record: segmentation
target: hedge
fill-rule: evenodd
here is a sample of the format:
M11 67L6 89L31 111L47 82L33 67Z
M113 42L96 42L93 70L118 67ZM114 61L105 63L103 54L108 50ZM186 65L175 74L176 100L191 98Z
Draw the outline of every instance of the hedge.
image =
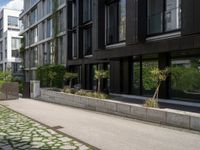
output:
M61 65L43 65L45 66L38 67L36 72L37 74L37 80L40 80L41 86L42 87L49 87L50 85L50 81L49 72L55 72L56 74L55 78L52 82L52 87L62 88L63 86L63 78L65 71L65 67Z

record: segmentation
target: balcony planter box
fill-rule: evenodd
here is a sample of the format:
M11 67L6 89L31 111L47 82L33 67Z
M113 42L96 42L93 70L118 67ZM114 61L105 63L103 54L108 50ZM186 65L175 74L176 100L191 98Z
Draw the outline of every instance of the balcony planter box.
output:
M105 100L94 98L76 95L59 92L53 91L51 91L47 89L41 89L41 95L39 98L39 100L58 104L68 106L85 109L95 111L126 117L156 123L173 126L183 128L199 131L200 131L200 114L181 111L169 109L165 109L149 108L139 105L135 104L133 104L111 100Z

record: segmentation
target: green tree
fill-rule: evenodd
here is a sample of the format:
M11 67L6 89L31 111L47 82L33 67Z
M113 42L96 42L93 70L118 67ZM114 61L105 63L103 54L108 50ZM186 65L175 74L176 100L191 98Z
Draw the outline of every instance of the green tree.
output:
M65 72L64 76L64 80L69 81L69 85L71 89L72 87L72 81L78 78L78 73L66 72Z
M153 97L147 100L146 99L145 105L149 107L158 107L158 99L160 87L162 82L165 81L166 81L167 78L170 72L170 69L168 68L164 68L166 69L161 70L157 68L155 68L151 71L152 79L153 81L157 82L157 87L154 93Z
M95 70L95 78L98 82L97 91L100 92L101 92L101 83L102 79L107 79L109 76L109 71L105 70Z

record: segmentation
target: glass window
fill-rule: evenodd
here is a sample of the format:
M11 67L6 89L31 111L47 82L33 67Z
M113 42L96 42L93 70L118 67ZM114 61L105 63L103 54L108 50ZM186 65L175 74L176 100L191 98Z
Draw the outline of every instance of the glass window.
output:
M43 49L43 64L48 64L48 55L46 47L45 49L45 44L42 45Z
M115 1L107 4L106 9L106 43L107 45L116 43L124 41L126 38L126 0L118 0L120 1Z
M31 24L33 24L37 22L37 17L38 13L37 15L37 9L36 8L32 11L31 12L30 18L31 16L30 20Z
M64 31L65 25L64 21L63 17L64 19L64 14L63 10L60 10L58 18L58 29L60 32Z
M77 24L77 7L76 0L74 0L72 4L72 27L75 27Z
M119 5L119 41L124 41L126 38L126 0L120 0Z
M65 0L59 0L59 5L61 5L65 3Z
M91 20L92 18L92 0L83 0L83 22L86 22Z
M39 48L35 47L31 49L31 56L30 54L31 60L30 58L31 63L31 67L37 67L38 63L38 49Z
M148 96L153 96L154 93L156 88L157 88L157 82L153 80L151 76L151 72L154 68L158 68L158 61L154 60L146 60L148 61L143 61L142 64L142 74L143 90L143 95Z
M165 7L166 5L165 18L165 31L169 31L173 30L180 29L181 25L181 9L180 11L181 5L181 0L166 0L166 4Z
M84 55L86 56L87 55L91 55L92 53L92 28L90 27L83 30L83 43Z
M167 32L176 30L180 29L181 25L181 0L148 0L148 34L155 34Z
M72 35L72 53L73 59L76 59L78 56L77 41L77 36L76 32L73 32Z
M55 51L53 46L53 42L48 42L47 45L47 49L49 52L49 60L50 64L55 64Z
M21 38L12 37L11 42L11 46L12 50L15 50L20 48L21 43L19 42L21 42L20 39Z
M38 28L35 28L31 30L31 44L33 44L37 42L38 42Z
M34 5L35 4L37 0L31 0L31 5Z
M22 64L18 63L12 63L12 69L13 73L19 73L20 71L20 65Z
M172 92L171 90L172 96L173 98L190 99L192 100L197 99L199 100L200 98L200 56L195 56L197 57L176 58L172 59L171 64L172 69L171 78L171 86Z
M20 57L19 52L19 50L12 50L12 57L19 58Z
M47 22L47 37L52 37L53 35L53 23L52 19L49 19Z
M65 63L65 54L63 44L63 37L60 37L59 39L59 43L58 47L59 45L60 59L60 63L63 64Z
M12 16L8 16L8 26L13 26L18 27L19 25L19 18L17 17Z
M140 91L141 85L140 84L141 82L140 81L141 71L140 66L140 62L134 62L133 65L133 94L138 95L140 95Z
M53 11L53 7L52 0L47 0L47 13L51 13Z

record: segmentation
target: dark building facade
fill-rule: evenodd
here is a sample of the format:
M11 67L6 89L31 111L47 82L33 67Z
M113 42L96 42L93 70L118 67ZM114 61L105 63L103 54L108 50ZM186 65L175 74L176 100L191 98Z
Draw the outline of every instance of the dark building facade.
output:
M144 96L152 96L155 89L156 85L149 76L151 68L158 68L162 69L170 66L173 70L166 82L162 84L159 98L186 100L200 102L200 8L200 0L67 0L67 28L68 33L67 44L67 66L70 71L79 72L79 83L83 89L94 90L96 89L97 84L94 78L94 71L97 69L108 69L110 72L110 78L104 82L102 89L106 90L112 93L126 94Z

